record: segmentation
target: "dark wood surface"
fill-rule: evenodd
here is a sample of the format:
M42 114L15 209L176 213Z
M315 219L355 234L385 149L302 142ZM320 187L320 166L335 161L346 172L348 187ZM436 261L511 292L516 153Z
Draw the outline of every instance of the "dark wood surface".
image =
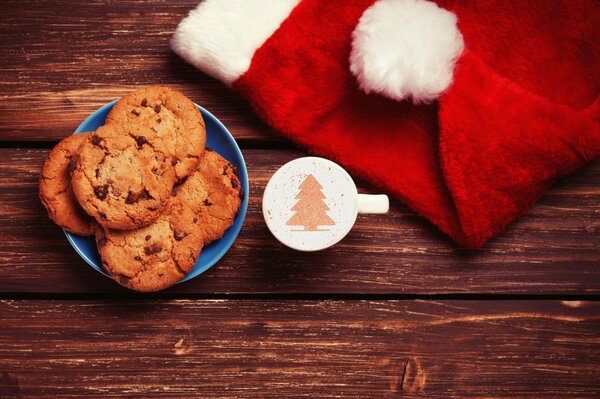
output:
M497 302L433 301L295 301L205 300L121 301L1 301L0 314L4 324L0 332L0 365L5 394L18 394L28 397L68 397L77 396L144 397L151 393L159 397L248 398L372 398L525 397L546 398L597 397L600 354L598 350L599 304L586 302L532 301Z
M245 102L221 84L190 67L169 51L168 42L176 24L198 1L144 1L74 2L3 1L0 5L0 397L193 397L210 398L295 397L342 398L433 397L600 397L600 162L596 161L558 182L529 212L480 250L469 252L458 247L425 220L394 199L388 216L360 216L351 234L333 248L314 254L294 253L276 242L266 228L260 212L262 192L271 174L283 163L306 154L259 121ZM49 221L37 197L38 170L52 145L73 131L91 111L137 86L158 83L172 85L215 114L237 138L246 159L251 181L250 207L240 236L223 260L200 277L155 295L141 295L126 291L88 267L69 246L62 232ZM361 192L377 192L369 184L358 182Z
M284 141L255 118L248 105L218 82L204 75L185 63L169 49L168 42L177 24L200 1L192 0L167 2L161 1L141 1L79 2L75 5L72 1L3 1L0 8L0 77L0 112L1 140L56 141L71 133L83 119L100 106L121 96L135 85L168 84L180 90L198 103L207 106L214 115L222 121L238 140Z
M427 222L394 200L389 215L361 215L352 232L338 245L319 253L299 253L288 249L274 239L264 223L260 209L262 193L270 176L279 166L304 154L300 150L244 149L250 177L250 203L244 226L235 244L221 262L199 278L178 285L168 291L176 293L286 294L290 293L337 294L477 294L600 294L600 163L595 163L556 185L529 213L481 250L471 252L457 246ZM0 290L5 292L81 293L126 292L122 288L87 266L69 246L61 230L51 223L37 197L39 171L48 149L0 149L0 216L4 222L0 226ZM369 192L373 189L361 183L361 191Z

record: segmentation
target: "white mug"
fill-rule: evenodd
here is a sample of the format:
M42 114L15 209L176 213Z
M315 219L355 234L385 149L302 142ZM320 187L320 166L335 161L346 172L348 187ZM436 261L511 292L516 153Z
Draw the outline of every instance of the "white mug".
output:
M315 251L330 247L345 237L353 226L359 213L373 213L380 214L387 213L389 208L389 198L385 195L375 195L359 194L353 180L345 170L335 163L326 159L317 157L302 157L289 162L276 171L269 181L264 191L262 207L264 219L271 233L281 242L291 248L302 251Z

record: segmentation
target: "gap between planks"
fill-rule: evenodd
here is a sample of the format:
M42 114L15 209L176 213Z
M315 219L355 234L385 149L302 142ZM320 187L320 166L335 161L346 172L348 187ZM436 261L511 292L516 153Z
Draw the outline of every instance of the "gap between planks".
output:
M577 307L580 302L600 302L600 294L496 294L474 293L420 294L359 294L355 293L343 294L296 293L248 294L205 294L161 292L147 293L140 293L132 291L123 293L111 293L109 298L105 293L55 293L33 292L20 292L0 293L0 300L31 300L35 301L56 300L83 300L90 301L99 300L120 301L127 300L144 301L167 300L221 300L278 301L373 301L446 301L450 300L481 301L560 301L569 307Z
M292 141L283 140L251 139L239 138L236 141L241 150L262 150L293 150L298 148ZM16 141L3 141L0 137L0 149L53 149L58 143L58 141L52 140ZM310 154L306 153L307 157Z

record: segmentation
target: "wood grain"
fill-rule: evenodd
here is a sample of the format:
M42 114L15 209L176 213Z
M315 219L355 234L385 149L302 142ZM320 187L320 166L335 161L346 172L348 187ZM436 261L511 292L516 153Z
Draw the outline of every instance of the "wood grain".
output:
M303 154L257 119L248 105L230 89L188 65L170 51L167 43L177 24L200 0L136 0L93 2L3 0L0 15L0 148L0 163L0 298L0 368L0 398L76 397L335 398L600 397L600 303L579 301L512 301L506 294L574 296L590 298L600 292L600 160L558 183L533 209L479 251L462 250L420 217L395 200L388 216L361 216L349 236L333 248L312 255L288 250L270 235L260 214L261 196L268 178L280 165ZM92 111L139 85L166 84L176 87L222 120L244 149L251 179L250 209L240 237L221 262L200 277L155 296L139 296L100 276L82 261L70 247L61 231L49 221L37 197L38 172L49 149L17 147L46 147L68 135ZM475 299L486 293L505 300L453 301L406 301L406 295L466 294ZM400 301L336 300L295 300L309 296L313 298L404 298ZM360 192L377 191L359 181ZM245 300L221 299L237 293ZM176 297L208 299L172 300Z
M246 103L228 88L185 63L169 49L168 42L179 21L198 4L198 0L182 1L135 1L79 2L74 6L72 1L3 1L0 10L0 111L0 140L58 140L73 131L83 119L100 106L124 94L139 85L168 84L180 90L196 102L208 109L223 122L238 140L283 141L280 137L259 121Z
M174 300L170 301L54 301L43 303L36 301L0 301L0 396L45 397L120 397L282 398L299 397L337 398L364 398L533 397L537 398L598 397L600 393L600 343L598 336L600 305L594 302L529 301L525 302L405 301L267 301Z
M361 215L351 233L338 245L319 253L300 253L287 249L272 237L265 225L260 211L262 194L269 177L279 166L301 155L299 151L245 150L244 155L249 168L251 197L249 210L242 232L232 248L222 261L200 277L171 289L166 293L227 294L281 294L300 293L323 294L444 294L452 293L533 294L600 294L600 163L596 162L560 182L527 214L479 251L469 251L459 248L436 229L398 202L393 201L390 215ZM87 266L70 247L61 231L49 221L37 197L38 173L48 149L0 149L0 292L92 293L125 291ZM372 187L359 183L360 192L373 192Z

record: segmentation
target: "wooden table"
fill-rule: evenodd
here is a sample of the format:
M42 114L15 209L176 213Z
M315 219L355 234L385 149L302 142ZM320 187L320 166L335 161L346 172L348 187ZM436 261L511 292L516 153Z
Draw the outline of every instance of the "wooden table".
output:
M600 163L596 162L557 183L538 204L480 251L466 251L456 246L428 222L395 200L388 216L361 216L351 234L334 248L318 253L296 253L275 242L265 226L260 210L262 192L270 175L283 163L306 154L272 132L254 116L247 104L224 86L187 65L169 51L168 40L177 23L197 1L125 1L84 4L72 1L37 2L4 0L0 12L0 397L144 397L258 398L519 397L600 397L600 198ZM157 294L142 295L124 290L86 265L75 253L60 230L49 221L37 197L38 172L48 151L96 108L141 84L170 84L215 114L234 134L246 157L250 178L250 206L243 230L231 250L217 265L198 278ZM361 191L373 192L367 184L360 183Z

